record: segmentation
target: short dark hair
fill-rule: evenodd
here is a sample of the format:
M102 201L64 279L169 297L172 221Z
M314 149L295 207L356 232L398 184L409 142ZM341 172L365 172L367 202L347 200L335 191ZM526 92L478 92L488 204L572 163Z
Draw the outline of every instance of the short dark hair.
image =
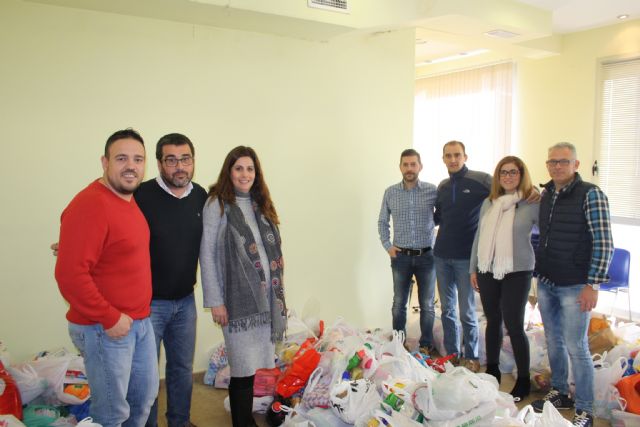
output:
M189 138L182 134L178 133L170 133L160 138L156 145L156 160L162 160L162 148L166 145L176 145L174 146L188 145L190 149L192 156L195 156L195 150L193 145Z
M417 157L420 164L421 164L421 158L419 153L414 149L410 148L411 149L406 149L401 153L400 162L402 162L402 158L405 157L415 156Z
M466 149L465 144L460 141L454 140L452 140L444 144L443 149L443 153L444 155L444 151L447 146L456 145L462 146L461 147L463 151L463 154L467 155L466 154Z
M125 128L127 129L117 131L110 136L107 140L105 145L104 154L105 158L109 158L109 149L112 144L117 141L123 139L132 139L136 140L141 143L144 148L144 142L142 137L137 131L132 128Z

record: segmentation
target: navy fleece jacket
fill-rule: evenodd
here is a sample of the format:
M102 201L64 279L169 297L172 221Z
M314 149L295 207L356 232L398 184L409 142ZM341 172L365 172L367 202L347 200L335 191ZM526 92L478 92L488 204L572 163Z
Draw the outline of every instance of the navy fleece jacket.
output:
M491 175L478 171L471 171L464 165L461 170L453 174L439 184L434 219L439 228L435 244L434 255L442 258L455 259L469 259L473 241L479 218L479 213L482 203L489 196L492 179Z

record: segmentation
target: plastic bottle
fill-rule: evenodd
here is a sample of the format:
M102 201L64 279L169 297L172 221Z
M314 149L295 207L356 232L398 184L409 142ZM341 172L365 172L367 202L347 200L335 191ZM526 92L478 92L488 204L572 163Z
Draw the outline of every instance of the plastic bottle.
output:
M399 411L402 406L403 406L404 402L404 400L392 392L384 398L384 403L388 404L390 407L397 411Z
M356 352L349 360L348 364L346 369L350 371L351 370L359 365L362 359L361 359L360 355Z

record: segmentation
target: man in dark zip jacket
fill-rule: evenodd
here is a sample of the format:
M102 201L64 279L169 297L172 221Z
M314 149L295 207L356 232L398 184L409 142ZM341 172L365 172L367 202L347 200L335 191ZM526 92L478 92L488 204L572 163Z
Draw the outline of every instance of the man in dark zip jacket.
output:
M460 320L462 325L464 349L464 366L474 372L479 372L478 349L478 326L474 292L470 283L469 269L471 249L479 218L479 213L483 200L489 195L492 179L488 173L469 170L465 165L467 158L464 143L457 141L450 141L443 146L443 159L450 176L439 184L434 218L439 227L434 250L438 292L440 297L442 313L441 318L443 326L445 348L448 354L462 355L460 351L460 333L457 326L457 306L460 306Z

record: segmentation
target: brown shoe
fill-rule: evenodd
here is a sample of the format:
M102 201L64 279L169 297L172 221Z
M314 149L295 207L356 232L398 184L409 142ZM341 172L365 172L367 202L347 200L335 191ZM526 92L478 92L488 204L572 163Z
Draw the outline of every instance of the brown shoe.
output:
M435 358L439 357L439 355L434 347L430 346L420 346L419 348L419 352L426 356L430 357L431 358Z
M477 373L480 371L480 364L478 360L476 359L466 359L463 366L472 372Z

